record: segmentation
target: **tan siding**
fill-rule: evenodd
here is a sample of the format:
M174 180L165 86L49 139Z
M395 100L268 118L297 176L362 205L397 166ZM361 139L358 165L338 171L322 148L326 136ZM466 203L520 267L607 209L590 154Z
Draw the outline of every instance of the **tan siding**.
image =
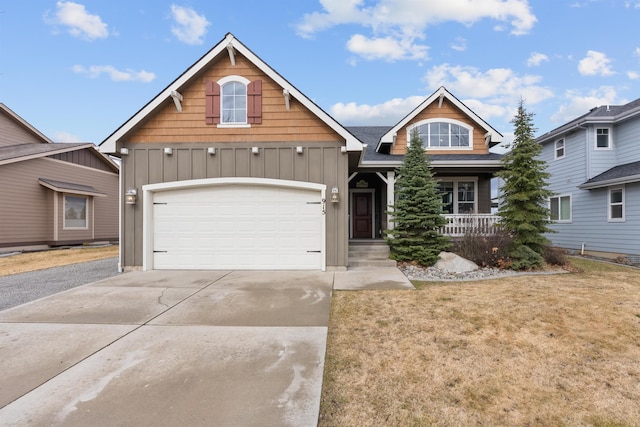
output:
M207 154L207 145L199 144L183 144L180 149L191 152L180 159L191 159L191 165L180 165L180 171L191 171L191 175L180 172L180 179L196 179L203 178L201 164L205 163L204 178L235 177L252 177L294 180L326 184L329 192L332 186L337 185L341 192L342 202L328 207L326 219L327 235L327 266L347 266L347 244L348 238L346 226L347 205L348 156L340 152L341 143L327 142L311 147L305 143L281 144L264 149L257 156L251 153L252 144L227 143L216 146L216 155ZM175 156L158 155L159 150L150 144L129 144L129 154L122 159L123 188L136 187L140 195L137 205L123 205L123 226L124 240L121 244L125 267L142 266L142 186L147 183L147 177L156 176L148 171L164 171L164 177L174 177L165 171L175 162ZM298 145L306 146L303 154L297 154L294 148Z
M0 147L2 147L20 144L35 143L44 143L32 133L28 131L22 126L16 123L14 119L0 110Z
M148 119L142 126L127 137L128 141L139 143L155 142L172 143L207 142L293 142L301 140L318 142L340 140L339 136L323 122L298 102L291 100L291 108L287 112L282 92L282 88L241 55L236 55L236 67L230 65L228 57L224 56L201 74L190 86L181 89L183 111L179 114L170 98L166 101L160 111ZM205 81L210 80L216 81L229 75L239 75L252 81L258 79L263 81L262 101L263 105L262 124L253 124L250 128L219 128L215 125L206 125L205 120Z
M433 150L429 149L427 153L434 154L488 154L488 147L485 143L484 134L484 130L448 100L444 98L441 109L438 106L438 101L435 101L418 114L408 125L401 128L398 132L396 140L392 150L392 154L405 154L407 143L407 129L415 123L424 120L431 119L444 118L459 121L469 125L473 128L473 150L455 150L449 149Z
M54 236L53 224L54 212L53 191L45 188L38 183L38 178L45 178L88 185L108 195L107 197L95 197L95 228L82 231L62 230L62 214L63 204L61 198L58 203L59 215L59 233L58 237L59 241L72 240L89 241L93 239L115 240L118 236L118 175L114 173L94 171L85 167L78 167L70 163L44 158L21 162L5 165L0 168L0 179L3 183L3 190L0 195L0 244L6 246L24 244L22 243L44 244L53 240Z

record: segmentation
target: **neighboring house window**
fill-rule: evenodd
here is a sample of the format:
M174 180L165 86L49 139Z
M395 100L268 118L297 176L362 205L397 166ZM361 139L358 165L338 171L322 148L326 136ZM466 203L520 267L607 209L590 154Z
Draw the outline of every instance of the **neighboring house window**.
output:
M571 195L566 195L564 196L559 196L550 198L550 220L556 222L571 222Z
M555 159L561 159L565 157L565 141L564 139L560 139L555 142Z
M625 211L624 206L625 199L624 194L624 188L613 188L608 191L609 208L608 206L608 220L613 222L625 220L624 211Z
M88 227L87 215L88 209L88 197L78 196L74 196L64 195L64 229L87 229Z
M416 129L426 148L444 148L467 149L471 149L473 145L472 140L472 136L473 132L471 127L461 122L450 120L437 119L420 122L409 129L407 140L410 141L412 131Z
M596 149L610 149L611 147L610 128L596 128Z
M475 195L476 193L476 181L440 181L438 184L438 190L442 197L443 207L443 213L448 214L471 214L477 212Z
M221 127L248 127L252 124L260 124L262 120L262 80L251 81L241 76L229 76L216 81L205 81L206 103L206 124L215 124Z

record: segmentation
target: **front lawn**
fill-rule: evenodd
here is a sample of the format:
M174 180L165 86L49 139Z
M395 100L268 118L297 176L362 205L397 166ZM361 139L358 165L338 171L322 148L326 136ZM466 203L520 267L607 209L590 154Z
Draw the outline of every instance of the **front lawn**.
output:
M520 426L640 426L640 270L580 259L571 262L578 272L567 274L522 276L475 282L426 283L416 291L336 291L333 295L319 426L467 426L471 425Z

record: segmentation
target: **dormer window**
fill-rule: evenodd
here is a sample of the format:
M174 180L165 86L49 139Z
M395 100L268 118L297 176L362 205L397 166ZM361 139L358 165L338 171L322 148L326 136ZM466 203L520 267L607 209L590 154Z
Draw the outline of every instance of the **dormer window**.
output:
M472 128L464 123L453 120L441 119L435 119L433 120L427 120L419 122L409 129L407 140L410 141L410 135L413 130L417 130L426 149L440 149L444 148L451 149L472 149L473 143L472 138L473 132Z
M252 124L260 124L262 119L262 80L251 81L241 76L227 76L215 82L210 80L205 83L206 97L206 124L215 124L219 127L248 127Z

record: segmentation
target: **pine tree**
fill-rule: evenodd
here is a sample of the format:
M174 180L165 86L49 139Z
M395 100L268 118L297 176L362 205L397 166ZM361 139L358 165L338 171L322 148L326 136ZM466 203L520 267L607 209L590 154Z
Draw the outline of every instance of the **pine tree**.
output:
M450 246L449 238L439 233L439 229L446 224L446 220L442 215L442 200L437 189L437 183L434 179L429 157L423 147L423 142L418 133L414 132L411 137L411 141L402 165L397 171L399 177L396 182L396 201L389 214L393 215L394 229L386 232L392 258L398 261L415 262L424 266L433 265L438 259L439 253Z
M498 212L501 217L501 224L514 238L510 253L516 269L542 265L545 246L550 243L542 234L553 231L548 227L548 218L547 199L554 194L547 189L547 180L551 174L545 172L546 163L536 157L541 153L542 147L534 141L533 114L526 111L524 107L524 101L521 99L516 116L512 121L514 125L514 141L510 150L503 158L504 169L496 175L504 180L504 184L501 189L501 204ZM528 263L524 258L533 258L533 262Z

